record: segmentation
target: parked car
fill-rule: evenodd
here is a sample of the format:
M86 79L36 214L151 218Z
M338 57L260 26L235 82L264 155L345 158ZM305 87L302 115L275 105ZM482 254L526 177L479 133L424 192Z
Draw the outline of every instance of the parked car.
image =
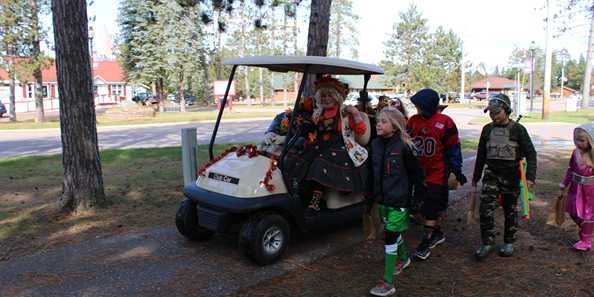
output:
M459 102L459 94L455 92L446 92L448 93L444 93L440 94L440 98L445 101L447 98L447 103L455 103Z
M0 101L0 118L3 117L4 114L7 113L7 110L4 104Z
M197 97L192 95L184 95L185 104L186 106L190 106L196 104L197 100ZM179 100L177 94L170 94L167 98L171 101L179 104Z
M347 100L344 101L344 104L349 105L355 106L358 104L359 94L360 93L352 93L347 96ZM374 107L379 103L379 100L377 96L373 94L368 94L368 98L369 97L371 102L371 106Z
M158 98L155 96L150 95L146 93L139 93L132 98L132 101L136 102L138 104L147 105L158 104L159 102Z

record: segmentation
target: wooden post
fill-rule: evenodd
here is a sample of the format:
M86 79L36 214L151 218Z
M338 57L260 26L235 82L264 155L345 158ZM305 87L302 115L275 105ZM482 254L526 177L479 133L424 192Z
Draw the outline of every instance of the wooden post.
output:
M197 147L196 128L183 128L181 133L182 141L182 168L183 172L184 186L187 186L195 182L197 178Z

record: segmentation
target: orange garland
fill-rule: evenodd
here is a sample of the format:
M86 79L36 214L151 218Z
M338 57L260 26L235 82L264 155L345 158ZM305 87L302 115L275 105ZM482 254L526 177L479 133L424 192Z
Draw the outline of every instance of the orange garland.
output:
M223 152L211 160L210 160L198 170L198 175L205 176L205 172L207 168L208 168L215 163L222 159L227 155L232 152L236 152L237 156L239 157L247 153L248 157L252 158L258 155L257 148L255 145L249 144L238 148L234 146L224 149Z
M278 163L274 154L271 158L270 168L268 170L263 181L261 181L261 184L265 186L265 187L269 192L273 192L275 191L275 187L272 183L271 185L270 182L272 178L272 172L277 169Z

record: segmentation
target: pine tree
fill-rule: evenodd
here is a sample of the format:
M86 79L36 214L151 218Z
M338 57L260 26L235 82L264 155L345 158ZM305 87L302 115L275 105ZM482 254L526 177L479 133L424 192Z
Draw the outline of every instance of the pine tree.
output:
M427 44L430 37L427 25L427 21L417 9L416 5L410 5L408 10L400 14L400 20L394 23L392 32L388 39L384 43L385 49L384 53L385 59L382 63L391 83L395 84L399 83L404 85L405 91L416 90L424 85L418 80L417 75L424 71L423 61L427 50Z

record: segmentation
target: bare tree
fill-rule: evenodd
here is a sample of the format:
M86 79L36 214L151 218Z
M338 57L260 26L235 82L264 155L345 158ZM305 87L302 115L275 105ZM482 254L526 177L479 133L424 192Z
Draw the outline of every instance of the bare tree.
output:
M92 89L92 83L87 22L87 9L86 0L52 0L52 6L58 88L60 96L60 116L64 174L62 195L59 199L59 205L62 210L68 212L89 209L104 204L106 200L104 190L101 165L98 147L95 110Z

